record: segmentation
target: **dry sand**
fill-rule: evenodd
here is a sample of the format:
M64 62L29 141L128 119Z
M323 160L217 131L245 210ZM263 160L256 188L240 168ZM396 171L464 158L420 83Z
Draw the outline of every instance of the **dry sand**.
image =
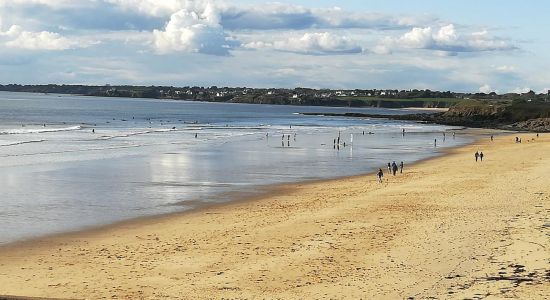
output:
M59 298L190 299L309 299L317 298L345 299L424 299L428 298L451 299L549 299L550 292L550 135L531 141L535 134L522 134L523 144L514 144L514 136L501 136L491 143L487 137L476 144L453 150L447 155L411 166L405 166L405 174L394 177L387 174L383 184L378 184L374 175L287 186L268 196L258 199L203 209L195 212L124 223L95 231L71 234L0 248L0 294ZM484 163L475 163L473 153L480 149L486 154Z

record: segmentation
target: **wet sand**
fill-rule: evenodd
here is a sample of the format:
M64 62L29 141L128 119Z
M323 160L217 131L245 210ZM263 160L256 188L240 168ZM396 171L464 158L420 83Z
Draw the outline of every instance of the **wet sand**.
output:
M305 299L309 298L352 299L424 299L432 297L450 299L495 299L506 298L529 299L548 299L550 292L550 135L530 141L535 134L520 134L523 144L514 143L514 135L496 137L493 143L487 138L474 144L449 151L447 155L405 167L405 173L397 176L385 175L383 184L378 183L374 174L327 181L284 186L261 198L206 208L192 212L129 222L93 231L69 234L11 245L0 249L0 295L37 296L54 298L121 299L252 299ZM485 153L485 161L476 163L473 155L478 149Z

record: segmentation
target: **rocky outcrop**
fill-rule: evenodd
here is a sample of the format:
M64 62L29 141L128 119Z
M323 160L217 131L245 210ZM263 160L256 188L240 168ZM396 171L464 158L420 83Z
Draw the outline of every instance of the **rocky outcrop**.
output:
M504 127L507 129L525 131L540 132L550 132L550 118L539 118L537 119L533 119L521 122L518 122Z
M441 113L425 114L391 115L379 115L356 113L330 114L324 115L336 116L374 118L382 118L442 124L448 125L479 128L486 128L503 129L521 131L550 132L550 103L521 103L517 104L489 103L474 101L470 101L453 106L448 112Z

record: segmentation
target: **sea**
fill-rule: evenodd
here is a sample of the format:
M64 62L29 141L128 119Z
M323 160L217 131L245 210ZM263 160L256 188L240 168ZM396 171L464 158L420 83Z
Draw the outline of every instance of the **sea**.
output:
M374 175L378 168L385 170L388 162L404 163L405 167L416 161L439 155L444 149L469 143L472 138L457 131L456 136L449 132L460 128L439 125L381 119L325 116L326 113L407 114L409 110L372 108L346 108L213 103L149 99L107 98L67 95L0 92L0 229L0 245L54 234L89 229L135 218L187 211L208 205L236 200L246 196L260 194L272 185L366 174Z

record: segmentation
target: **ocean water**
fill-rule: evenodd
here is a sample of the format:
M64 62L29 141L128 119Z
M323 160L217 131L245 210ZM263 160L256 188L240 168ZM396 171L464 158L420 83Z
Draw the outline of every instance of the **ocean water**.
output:
M133 218L188 210L205 204L231 201L236 195L259 193L265 185L371 173L391 161L410 163L440 154L442 149L468 143L471 138L460 134L442 133L457 128L380 119L365 119L321 116L325 113L354 112L389 114L405 114L407 110L337 108L258 105L90 97L0 92L0 222L0 244L52 234L89 228ZM302 112L319 113L314 116L303 116ZM340 147L335 147L334 142L340 136ZM434 147L434 139L438 139L438 147Z

